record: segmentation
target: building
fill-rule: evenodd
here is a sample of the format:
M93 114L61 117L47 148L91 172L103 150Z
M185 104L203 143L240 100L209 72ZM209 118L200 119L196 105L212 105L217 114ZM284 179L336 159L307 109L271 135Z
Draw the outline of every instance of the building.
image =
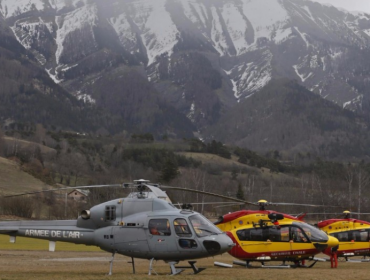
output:
M75 189L73 190L67 194L67 197L70 199L74 199L76 201L87 201L90 192L89 190Z

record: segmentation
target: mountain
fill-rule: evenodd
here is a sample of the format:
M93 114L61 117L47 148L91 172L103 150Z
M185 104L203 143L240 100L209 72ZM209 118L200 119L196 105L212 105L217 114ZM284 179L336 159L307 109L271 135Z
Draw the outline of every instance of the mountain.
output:
M366 121L354 113L338 106L309 91L295 81L283 79L272 81L258 93L241 102L223 116L217 125L208 128L207 134L226 143L231 143L235 138L237 146L252 147L258 152L277 151L291 159L296 155L313 158L320 157L335 159L365 158L370 156L368 149L370 142L370 135Z
M370 15L363 13L353 13L307 0L93 0L0 0L0 11L4 21L20 44L31 53L54 81L87 106L112 113L115 120L122 120L124 124L116 125L109 131L117 132L121 126L130 131L139 125L141 131L159 131L163 134L180 128L174 134L191 135L192 130L205 138L213 138L211 132L238 104L255 95L259 95L271 81L283 78L295 81L322 98L316 102L328 100L339 107L351 110L359 118L370 120L369 71ZM245 143L237 134L227 136L229 143ZM349 112L337 109L338 118L344 117ZM248 142L252 149L262 147ZM161 125L166 120L172 121ZM265 100L259 99L262 105Z
M108 93L98 100L103 106L92 106L70 94L67 84L63 85L56 83L49 71L40 66L40 55L29 48L22 46L6 23L3 17L0 17L0 81L2 88L0 94L0 121L7 127L14 127L27 126L27 123L41 123L50 128L56 128L83 132L104 133L118 133L126 130L138 133L145 132L150 132L157 136L172 134L178 137L187 137L192 136L193 126L189 120L164 100L143 76L133 69L129 71L122 65L110 72L106 71L102 79L97 78L91 83L83 85L88 88L93 86L102 91L108 91ZM103 56L106 52L96 53L90 59L95 58L104 64ZM114 92L119 91L123 94L111 99L109 94L111 90ZM74 73L70 70L69 75ZM114 81L110 82L113 76Z
M7 123L12 120L25 123L31 120L36 123L42 123L70 129L77 129L83 125L86 121L86 116L82 114L83 104L76 99L61 87L55 84L44 70L37 64L32 55L20 45L14 37L10 29L6 28L3 21L0 17L0 84L2 85L0 93L0 121Z

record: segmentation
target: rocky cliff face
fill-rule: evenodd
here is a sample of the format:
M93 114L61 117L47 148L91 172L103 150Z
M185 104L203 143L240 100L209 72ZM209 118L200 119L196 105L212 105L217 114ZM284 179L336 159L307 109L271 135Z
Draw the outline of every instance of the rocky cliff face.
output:
M112 79L112 83L127 71L137 71L168 102L194 123L198 131L218 122L220 116L241 101L257 93L273 79L282 78L294 79L311 91L347 109L362 111L368 105L369 73L366 69L369 60L370 32L370 15L359 13L355 14L306 0L124 0L0 0L0 11L20 43L33 54L53 79L78 98L99 106L108 106L102 101L108 90L111 96L120 95L119 88L110 88L109 84L97 92L92 85L99 82L102 77Z

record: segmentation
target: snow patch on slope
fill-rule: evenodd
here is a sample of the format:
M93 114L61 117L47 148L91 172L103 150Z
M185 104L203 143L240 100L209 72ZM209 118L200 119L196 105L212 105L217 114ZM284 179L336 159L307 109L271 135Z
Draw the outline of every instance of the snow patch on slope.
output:
M297 75L298 75L302 82L305 82L308 78L312 76L313 73L311 72L307 74L300 74L299 71L300 67L301 69L301 65L293 65L293 67Z
M228 46L226 39L224 35L223 29L219 15L216 8L212 6L211 10L212 16L212 23L211 38L214 44L215 49L218 51L221 56L227 54Z
M132 15L131 13L132 19L141 32L141 38L146 50L148 58L148 65L153 63L158 55L165 53L172 54L173 48L178 41L178 37L179 33L168 12L165 6L167 0L157 0L155 1L137 1L130 3L130 9L126 9L136 12Z
M279 1L263 0L252 0L248 1L243 1L243 12L251 23L254 29L255 35L255 39L262 37L271 38L271 33L279 26L283 26L289 19L288 12L280 5Z
M56 16L56 22L58 27L56 39L57 48L56 55L56 61L59 65L59 59L63 52L63 44L67 36L73 31L77 29L81 29L86 26L90 26L90 28L96 24L97 18L97 8L95 4L90 4L92 5L87 5L75 10L68 14L61 16Z
M16 16L29 11L34 10L43 10L44 6L43 0L3 0L1 1L0 2L1 3L0 10L1 14L6 18L13 16Z
M63 81L64 80L59 80L56 75L52 73L52 69L51 68L49 69L45 69L52 80L57 84Z
M298 27L293 28L296 30L302 39L305 43L307 48L310 48L308 47L312 46L310 42L309 42L307 38L309 38L309 36L305 33L301 32L298 28Z
M50 5L55 9L58 11L67 6L70 6L77 7L77 4L82 3L86 4L90 1L86 0L49 0Z
M231 3L227 3L222 9L221 14L223 18L226 25L227 30L232 40L234 46L238 56L244 50L246 49L247 43L245 39L245 33L248 28L247 24L245 20L237 7Z
M116 17L111 17L113 18L108 19L108 21L114 29L117 34L122 45L131 53L139 52L136 35L133 31L131 26L125 14L121 14Z
M233 77L231 81L233 85L234 96L239 100L242 96L249 97L262 88L272 79L272 71L271 62L273 57L272 53L268 49L260 55L259 60L245 64L239 65L238 67L234 67L231 71L227 72L225 71L228 75L230 72Z
M361 104L361 103L363 99L363 95L360 95L355 98L347 102L343 103L343 107L344 109L349 106L353 104Z
M206 25L208 20L207 13L206 9L203 3L197 3L189 1L180 1L183 7L185 16L193 23L198 24L204 28Z

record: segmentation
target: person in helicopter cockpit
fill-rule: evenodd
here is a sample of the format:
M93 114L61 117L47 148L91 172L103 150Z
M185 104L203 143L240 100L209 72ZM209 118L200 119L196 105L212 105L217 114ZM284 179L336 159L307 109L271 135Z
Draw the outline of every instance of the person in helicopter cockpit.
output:
M157 228L156 226L152 226L150 229L150 233L153 235L160 235L160 233Z

